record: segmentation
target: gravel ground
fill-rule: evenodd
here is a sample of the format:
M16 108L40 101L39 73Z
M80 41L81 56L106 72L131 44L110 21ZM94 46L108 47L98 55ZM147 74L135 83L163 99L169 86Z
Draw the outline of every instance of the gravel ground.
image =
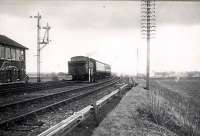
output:
M42 96L49 94L54 94L52 93L60 92L65 90L69 90L75 88L85 86L89 84L79 84L77 85L69 86L58 88L53 89L41 90L35 91L33 92L20 94L14 95L7 97L1 97L0 100L0 105L4 105L5 104L14 102L24 100L28 100L28 99L37 97Z
M2 105L10 103L17 102L23 100L27 100L31 98L35 98L40 96L44 96L48 94L51 94L60 92L68 90L77 88L86 86L95 84L97 83L89 83L91 84L85 83L72 83L72 85L68 85L64 87L60 87L51 89L45 89L34 91L19 93L14 94L10 95L7 97L3 96L2 98L0 95L0 105ZM104 80L100 81L99 83L104 82L104 81ZM105 81L109 80L110 79L106 79Z
M0 131L0 135L5 136L33 136L42 132L52 126L65 119L71 115L75 112L91 104L95 101L101 98L105 95L116 89L116 86L112 86L112 87L107 88L105 92L105 89L99 91L99 92L86 97L78 101L73 102L66 105L49 111L44 114L36 115L33 119L33 117L28 120L25 122L21 122L8 130L2 130Z
M5 109L1 109L0 120L1 121L6 119L7 118L14 117L14 116L23 114L37 109L41 107L43 107L54 103L70 97L75 94L76 94L75 92L71 92L67 94L62 96L39 100L38 102L38 100L30 102L24 104L24 103L19 105L10 107ZM56 92L56 90L54 89L52 90L44 90L44 91L40 93L40 91L37 95L37 93L33 93L38 97L43 95L52 94ZM77 86L73 88L59 88L57 92L57 93L62 91L66 91L68 90L77 88ZM34 98L33 96L32 98ZM24 98L23 100L25 100Z
M93 87L89 90L85 90L84 92L79 90L65 93L65 94L57 96L47 98L43 99L36 100L29 102L23 103L19 105L19 104L14 106L2 109L1 108L0 121L8 120L6 119L14 117L30 112L38 109L55 103L74 96L86 93L86 91L89 92L91 91ZM53 94L48 90L44 90L44 93L43 91L41 95L46 93L46 95ZM59 88L57 94L60 90L60 92L69 90L70 89ZM75 88L80 88L76 86ZM38 95L37 92L36 94Z

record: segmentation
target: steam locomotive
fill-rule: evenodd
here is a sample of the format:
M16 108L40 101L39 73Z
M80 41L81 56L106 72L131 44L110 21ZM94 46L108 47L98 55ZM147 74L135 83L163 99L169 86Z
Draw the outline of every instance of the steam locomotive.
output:
M106 78L111 76L111 66L107 64L103 63L92 58L87 57L83 56L74 56L76 57L72 57L70 61L68 61L68 75L69 73L72 77L72 80L88 80L89 82L93 82L97 80L97 79L101 79Z

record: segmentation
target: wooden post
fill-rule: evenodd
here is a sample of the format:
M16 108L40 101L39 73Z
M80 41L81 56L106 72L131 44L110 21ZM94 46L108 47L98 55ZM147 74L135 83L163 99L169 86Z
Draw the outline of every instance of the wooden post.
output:
M97 126L98 125L100 120L99 116L99 112L98 114L99 110L96 104L96 103L94 103L92 104L93 108L92 110L93 114L94 120Z

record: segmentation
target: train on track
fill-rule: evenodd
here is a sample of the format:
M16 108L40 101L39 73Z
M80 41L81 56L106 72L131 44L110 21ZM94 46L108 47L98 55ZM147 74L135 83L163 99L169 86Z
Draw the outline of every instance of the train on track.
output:
M27 81L30 79L29 78L26 73L26 51L28 48L9 38L3 35L0 35L0 84L5 83L15 82L22 81ZM75 56L71 58L71 59L68 63L68 74L72 76L72 80L79 80L83 81L86 80L90 82L94 82L97 80L107 78L111 76L111 66L107 64L91 58L83 56Z
M25 80L26 76L26 72L25 55L25 51L29 48L27 48L13 40L3 35L0 35L0 83L14 82L18 81Z
M92 58L87 57L83 56L74 56L76 57L72 57L70 61L68 61L68 74L72 76L72 80L88 80L90 82L94 82L98 79L102 79L107 78L111 76L111 66L105 63L99 61Z

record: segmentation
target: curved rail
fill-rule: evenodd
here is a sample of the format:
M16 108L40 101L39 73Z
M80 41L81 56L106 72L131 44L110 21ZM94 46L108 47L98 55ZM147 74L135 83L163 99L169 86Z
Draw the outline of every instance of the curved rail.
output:
M92 87L101 85L109 81L111 81L114 79L109 79L111 80L102 81L104 82L96 83L94 84L81 87L78 87L74 89L66 90L64 89L66 88L61 89L63 90L56 93L53 93L45 95L32 98L26 99L28 100L23 100L10 103L8 103L0 105L0 110L3 108L5 108L21 104L25 103L30 102L36 101L42 99L47 99L53 97L59 96L60 95L64 95L64 94L72 92L81 90L82 89L88 89Z
M60 87L64 87L70 85L77 84L75 83L80 83L82 82L73 81L69 81L63 80L65 81L50 81L42 83L21 83L23 82L18 83L6 84L0 85L0 95L3 96L14 94L27 92L31 92L45 89L51 89Z
M93 85L94 89L92 89L90 88L91 86L88 87L91 89L91 91L87 91L86 93L79 94L69 98L63 100L49 105L47 106L42 107L38 109L25 113L14 117L9 118L0 122L0 126L2 126L6 125L6 126L10 123L12 123L18 121L27 117L35 114L39 112L41 112L45 110L45 111L56 106L56 107L60 105L65 103L69 103L80 99L93 93L110 86L118 82L119 80L120 79L114 80L113 82L113 80L107 83L104 82L105 85L103 85L99 87L95 87L95 85ZM84 89L88 89L86 86Z

